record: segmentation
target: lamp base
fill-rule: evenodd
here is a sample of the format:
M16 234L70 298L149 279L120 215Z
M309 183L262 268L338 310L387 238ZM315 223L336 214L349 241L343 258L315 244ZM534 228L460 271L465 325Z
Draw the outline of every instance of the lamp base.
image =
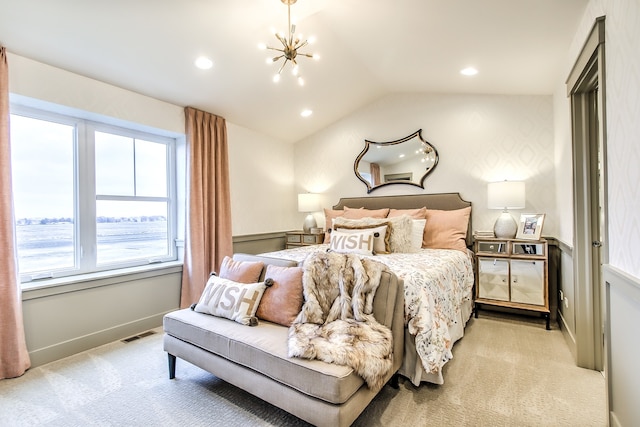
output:
M306 217L303 224L303 231L306 233L310 233L311 229L311 228L315 228L317 227L317 223L313 214L309 213Z
M494 225L494 233L497 238L506 238L511 239L515 237L517 232L517 224L515 220L509 212L504 211L497 219Z

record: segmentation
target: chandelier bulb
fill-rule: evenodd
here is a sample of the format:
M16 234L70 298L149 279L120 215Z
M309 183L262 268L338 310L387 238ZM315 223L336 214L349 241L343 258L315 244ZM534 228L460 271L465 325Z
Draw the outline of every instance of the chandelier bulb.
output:
M321 59L320 58L320 55L316 54L313 54L312 57L312 59L317 60Z
M297 80L299 85L302 86L304 86L304 79L300 76L298 76Z
M273 77L273 81L274 83L278 83L280 80L280 74L275 74Z

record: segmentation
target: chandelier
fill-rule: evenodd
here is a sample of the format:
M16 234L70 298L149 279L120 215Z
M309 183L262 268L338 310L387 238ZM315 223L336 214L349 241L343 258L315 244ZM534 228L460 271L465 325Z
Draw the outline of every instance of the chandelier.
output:
M281 42L283 48L276 48L260 44L260 48L281 52L282 53L272 58L267 59L267 64L275 63L282 59L282 63L272 80L277 83L280 79L281 74L283 70L288 62L292 62L292 74L297 77L297 80L300 85L304 85L304 81L299 72L299 66L297 60L298 57L302 56L315 59L319 59L318 54L309 54L298 51L312 41L307 40L301 41L299 37L295 35L296 26L291 24L291 19L290 6L298 1L296 0L281 0L281 2L287 5L288 13L288 34L286 37L280 33L275 33L275 37Z

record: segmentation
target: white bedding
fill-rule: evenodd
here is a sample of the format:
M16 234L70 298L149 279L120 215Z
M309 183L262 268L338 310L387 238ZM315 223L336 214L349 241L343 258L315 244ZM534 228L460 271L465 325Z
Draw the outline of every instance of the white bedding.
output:
M453 356L451 351L455 341L462 337L464 327L471 314L472 292L474 281L472 254L450 249L422 249L414 253L397 253L374 256L370 257L387 264L404 284L406 340L405 347L405 358L400 373L408 378L417 386L422 380L439 384L443 383L442 368ZM260 255L303 261L310 252L317 251L327 251L328 245L305 246Z

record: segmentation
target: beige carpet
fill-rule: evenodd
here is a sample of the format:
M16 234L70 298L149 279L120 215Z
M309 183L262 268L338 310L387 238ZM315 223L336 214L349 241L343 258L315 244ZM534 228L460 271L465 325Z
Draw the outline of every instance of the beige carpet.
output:
M575 367L571 355L559 330L546 331L542 322L532 322L515 317L499 317L482 311L479 318L470 320L464 338L454 346L454 358L445 368L445 384L441 386L424 384L417 388L408 381L401 380L399 391L386 386L354 425L363 426L606 426L605 381L600 373ZM186 362L178 360L176 380L168 380L166 354L162 351L161 332L158 328L158 333L126 344L119 341L29 371L21 378L0 381L0 426L290 426L307 425L298 419L224 382Z

